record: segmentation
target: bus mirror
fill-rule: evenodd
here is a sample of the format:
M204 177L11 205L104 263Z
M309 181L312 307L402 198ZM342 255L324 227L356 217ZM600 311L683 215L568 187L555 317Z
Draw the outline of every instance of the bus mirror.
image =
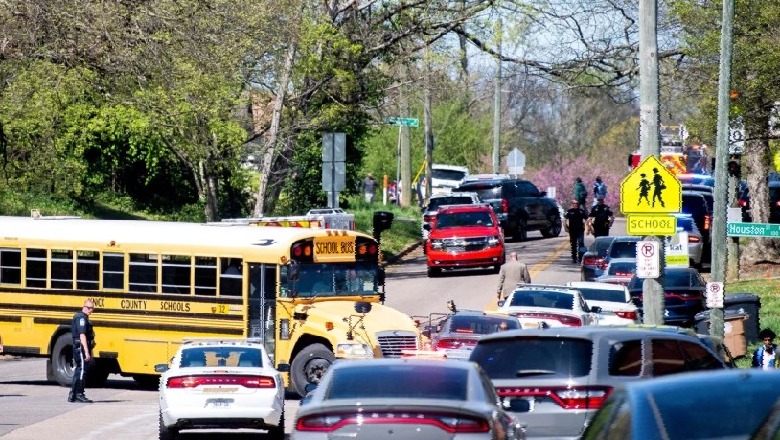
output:
M370 312L372 307L370 302L356 302L354 308L356 312L356 313L363 314L368 313Z
M373 235L376 240L380 242L380 237L382 232L390 228L392 224L394 218L394 214L390 212L384 211L376 211L373 215Z
M384 268L379 268L377 274L377 284L381 286L385 284L386 273Z

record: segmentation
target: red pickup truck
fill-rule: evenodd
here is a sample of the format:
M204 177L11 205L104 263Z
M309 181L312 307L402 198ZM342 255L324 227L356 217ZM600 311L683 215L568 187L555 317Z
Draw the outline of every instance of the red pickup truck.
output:
M425 244L427 259L427 273L429 277L434 277L439 275L443 269L486 267L491 268L497 274L505 260L504 235L493 210L489 205L472 205L452 205L443 207L438 211L435 222L424 226L429 232L428 239Z

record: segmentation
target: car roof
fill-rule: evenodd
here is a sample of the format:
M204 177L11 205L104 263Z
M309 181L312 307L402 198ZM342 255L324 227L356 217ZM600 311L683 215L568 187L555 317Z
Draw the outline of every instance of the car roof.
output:
M427 366L435 366L445 368L452 368L457 369L472 370L474 365L468 362L454 362L436 359L416 358L373 358L369 359L338 359L329 367L335 370L355 368L402 365L409 364Z
M513 339L523 337L558 338L565 337L570 337L590 339L603 338L617 338L641 335L678 338L685 340L695 340L702 343L696 336L684 333L667 331L651 328L647 328L632 326L584 326L580 327L555 327L544 329L537 329L533 328L514 330L507 330L502 332L485 335L480 338L480 341L487 341L505 339Z
M570 282L567 282L566 285L571 287L578 288L590 288L606 290L612 290L623 291L625 290L625 286L608 283L599 282L593 281L574 281Z
M640 241L642 237L634 236L615 236L613 242L625 242Z
M526 290L549 291L560 291L570 293L580 293L575 289L570 288L564 285L556 284L543 284L523 283L519 283L514 290Z
M429 199L443 198L452 197L466 197L470 196L478 199L478 194L475 192L470 192L464 191L462 192L452 192L440 193L432 194Z
M698 388L710 389L712 387L733 387L735 391L739 389L737 382L743 382L748 380L766 383L768 387L777 387L780 383L780 375L773 371L766 371L759 369L724 369L688 372L684 374L675 374L656 377L652 380L632 382L627 388L633 392L640 393L658 389L666 389L678 387L683 383Z
M203 347L215 347L236 346L251 347L265 350L264 341L259 338L211 338L206 337L202 338L183 338L180 348Z
M468 172L468 167L464 166L453 165L445 164L432 164L430 168L434 169L451 170Z
M475 212L482 211L493 213L493 209L489 205L485 204L458 204L456 205L446 205L441 207L438 211L439 215L446 213L471 212Z

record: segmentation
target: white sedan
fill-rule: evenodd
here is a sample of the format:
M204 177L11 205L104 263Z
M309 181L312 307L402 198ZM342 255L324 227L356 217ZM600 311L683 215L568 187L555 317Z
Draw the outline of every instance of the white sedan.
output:
M274 368L261 341L256 339L185 339L169 366L165 364L155 365L155 371L163 373L160 379L160 393L159 440L176 439L180 430L203 429L240 429L244 428L266 430L271 438L283 439L284 435L284 386L280 372Z
M520 284L509 296L506 300L498 302L498 312L503 313L517 317L523 328L572 327L598 325L598 314L602 311L598 306L590 307L579 290L557 285Z
M623 285L608 283L580 281L576 282L567 282L566 286L579 290L582 294L589 305L594 306L599 306L601 310L599 318L599 325L617 325L638 324L641 320L636 306L632 303L630 294L627 288Z

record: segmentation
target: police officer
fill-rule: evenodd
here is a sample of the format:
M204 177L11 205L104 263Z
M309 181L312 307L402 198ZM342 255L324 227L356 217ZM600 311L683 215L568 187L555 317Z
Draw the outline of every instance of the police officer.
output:
M94 302L89 299L84 301L82 309L73 316L71 327L71 333L73 336L73 351L74 373L71 392L69 393L68 402L92 403L92 400L88 399L84 393L87 369L89 364L92 360L91 350L94 345L94 331L92 325L89 321L89 317L94 309Z
M571 249L571 259L573 263L578 263L582 255L582 249L584 245L585 224L588 218L588 214L583 207L581 207L578 200L571 200L571 208L565 213L564 226L565 230L569 233L569 237Z
M596 205L592 207L589 215L589 219L593 232L594 237L605 236L609 236L609 231L614 221L614 215L610 208L605 204L603 198L598 198Z

